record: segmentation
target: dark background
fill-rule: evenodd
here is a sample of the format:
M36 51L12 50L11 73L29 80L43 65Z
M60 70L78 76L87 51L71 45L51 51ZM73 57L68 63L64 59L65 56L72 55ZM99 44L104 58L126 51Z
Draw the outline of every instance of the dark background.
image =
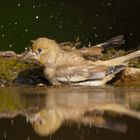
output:
M140 44L140 35L139 37L140 29L140 0L86 0L1 0L0 7L0 51L5 50L13 50L17 52L21 52L26 47L30 44L30 40L36 39L41 36L45 36L54 39L59 42L69 41L73 41L78 36L84 45L86 45L90 42L93 44L104 41L116 35L124 34L126 41L125 49L130 49L138 47Z

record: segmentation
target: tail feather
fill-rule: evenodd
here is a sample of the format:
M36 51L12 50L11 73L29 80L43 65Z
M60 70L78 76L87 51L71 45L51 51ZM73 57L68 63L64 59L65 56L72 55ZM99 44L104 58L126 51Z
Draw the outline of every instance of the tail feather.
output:
M106 70L106 75L112 74L116 74L123 70L125 67L125 65L118 65L116 66L112 66L108 67L107 72Z
M121 65L125 65L131 60L135 58L140 57L140 50L136 51L132 53L122 56L109 60L105 61L101 61L101 60L94 62L95 65L103 65L114 66Z
M108 49L118 47L124 44L125 43L124 36L123 35L119 35L119 36L114 37L107 41L100 44L98 44L102 47L103 51Z

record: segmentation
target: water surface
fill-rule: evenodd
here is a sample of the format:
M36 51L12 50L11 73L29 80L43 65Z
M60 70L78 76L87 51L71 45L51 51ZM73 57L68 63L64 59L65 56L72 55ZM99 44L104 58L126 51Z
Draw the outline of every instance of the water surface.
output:
M8 87L6 88L0 88L0 139L17 140L28 140L55 139L60 140L65 139L72 140L70 139L81 140L94 140L127 139L127 140L134 139L138 139L140 136L140 88L115 88L111 87L103 88L79 87L41 87L43 88L35 87Z

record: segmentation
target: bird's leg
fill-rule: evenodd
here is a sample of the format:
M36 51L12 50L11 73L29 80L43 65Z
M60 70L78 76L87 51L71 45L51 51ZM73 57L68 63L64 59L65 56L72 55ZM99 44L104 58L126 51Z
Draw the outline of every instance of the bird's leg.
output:
M54 86L58 86L63 84L61 83L57 80L58 79L52 78L50 79L49 77L49 82Z
M44 71L45 76L49 82L53 85L61 85L61 83L56 79L55 74L55 70L52 68L45 68Z

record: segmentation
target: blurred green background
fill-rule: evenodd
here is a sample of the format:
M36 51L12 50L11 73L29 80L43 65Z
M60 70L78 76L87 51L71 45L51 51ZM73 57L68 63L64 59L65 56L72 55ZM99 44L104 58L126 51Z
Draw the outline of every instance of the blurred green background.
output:
M5 50L13 50L17 52L22 52L30 43L30 41L39 37L44 36L54 39L58 42L71 41L75 40L76 37L79 37L83 44L83 45L87 45L90 41L93 44L104 41L116 35L123 34L125 35L126 43L125 48L136 48L140 43L140 35L139 37L140 29L140 0L118 0L114 1L110 0L1 0L0 7L0 51Z

